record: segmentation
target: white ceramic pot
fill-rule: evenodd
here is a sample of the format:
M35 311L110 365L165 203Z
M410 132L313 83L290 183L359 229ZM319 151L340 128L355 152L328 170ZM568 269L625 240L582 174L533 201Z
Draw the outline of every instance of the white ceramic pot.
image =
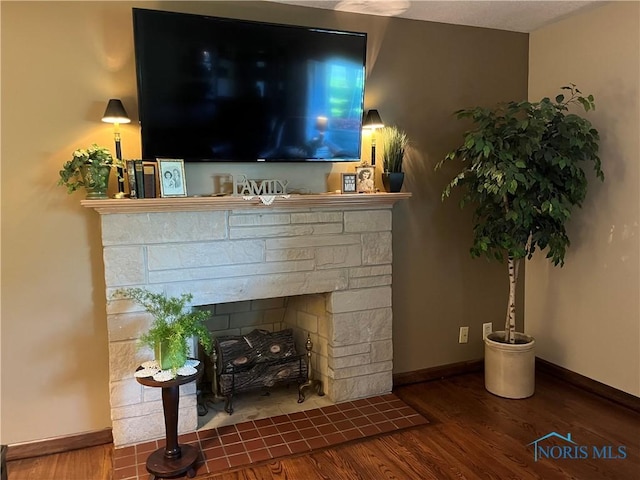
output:
M516 333L516 344L505 343L499 340L504 338L504 331L490 333L485 340L485 387L489 392L502 397L514 399L526 398L533 395L535 388L535 343L534 338L521 333Z

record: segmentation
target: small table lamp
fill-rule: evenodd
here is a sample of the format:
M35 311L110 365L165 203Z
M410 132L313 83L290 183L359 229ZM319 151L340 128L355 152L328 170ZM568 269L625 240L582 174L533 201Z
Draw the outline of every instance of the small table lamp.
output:
M119 123L130 123L131 121L120 99L110 99L108 103L102 119L103 122L114 124L114 132L116 159L122 160L121 144L121 140L119 128ZM118 167L119 178L118 179L118 193L115 198L124 198L124 188L123 169Z
M367 112L363 125L363 128L371 129L371 165L375 166L376 155L375 151L376 147L375 138L375 131L376 129L384 127L381 117L376 109L372 109Z

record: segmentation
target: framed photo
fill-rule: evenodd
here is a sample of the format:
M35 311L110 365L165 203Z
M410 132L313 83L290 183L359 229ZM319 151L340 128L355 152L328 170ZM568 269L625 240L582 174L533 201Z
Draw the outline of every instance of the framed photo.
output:
M342 173L342 188L341 193L357 193L356 186L356 173Z
M184 159L157 159L160 179L159 180L161 197L179 197L187 195L186 183L184 165Z
M374 176L374 167L368 166L366 167L356 167L356 185L357 193L375 193Z

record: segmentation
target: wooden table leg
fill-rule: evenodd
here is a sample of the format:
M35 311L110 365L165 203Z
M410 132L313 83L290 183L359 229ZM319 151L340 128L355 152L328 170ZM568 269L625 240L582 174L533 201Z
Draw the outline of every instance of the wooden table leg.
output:
M164 414L166 439L165 454L166 458L179 458L181 455L181 450L178 444L177 435L179 396L179 386L175 385L170 387L162 388L162 398Z
M173 477L187 473L191 479L195 474L194 465L195 464L200 450L190 445L179 445L177 433L179 397L179 386L162 387L162 395L166 435L166 446L155 451L148 457L146 465L148 472L152 475L151 479L158 478Z
M187 474L192 478L195 474L194 466L197 460L199 453L199 449L190 445L185 444L181 446L181 458L168 459L164 454L165 450L162 448L155 451L148 457L146 467L148 472L158 478L169 478Z

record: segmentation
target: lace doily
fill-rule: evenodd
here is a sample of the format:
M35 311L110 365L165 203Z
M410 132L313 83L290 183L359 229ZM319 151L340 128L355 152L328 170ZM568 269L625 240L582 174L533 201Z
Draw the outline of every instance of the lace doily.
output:
M274 201L276 197L286 198L284 199L290 198L290 195L259 195L258 197L263 205L271 205ZM255 198L255 196L243 196L244 201L245 200L251 200Z
M141 363L142 369L134 371L134 377L138 378L151 377L156 381L160 382L172 380L176 377L172 370L161 370L157 360L152 360ZM197 373L196 367L200 364L200 360L191 359L187 359L184 366L177 369L175 374L182 376L189 376Z
M191 366L186 365L182 367L177 369L176 374L177 372L177 375L185 376L189 376L197 373L197 369Z
M160 371L159 369L149 368L143 368L143 369L135 371L134 374L135 377L140 378L149 377L153 376Z
M170 370L162 370L153 375L153 379L156 381L160 382L167 381L174 379L175 377L172 371Z

